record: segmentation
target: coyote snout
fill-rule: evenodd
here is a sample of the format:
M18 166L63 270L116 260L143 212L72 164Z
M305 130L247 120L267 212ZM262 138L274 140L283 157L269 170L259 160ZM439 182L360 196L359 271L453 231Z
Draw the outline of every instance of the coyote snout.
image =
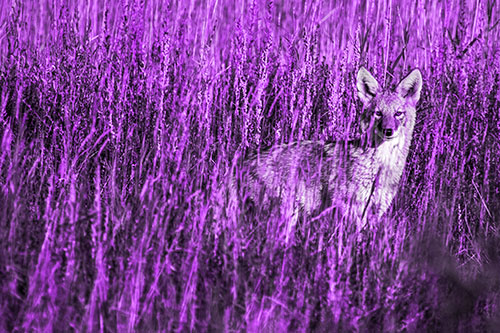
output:
M239 171L231 178L230 197L237 198L237 202L244 203L250 201L259 206L278 204L282 213L293 211L295 218L300 210L311 217L331 208L341 216L365 225L370 216L380 217L386 212L396 193L409 150L416 116L415 106L419 99L422 86L422 76L418 69L414 70L400 82L395 91L382 90L377 81L365 68L361 68L357 75L357 85L358 95L364 106L361 119L362 135L354 140L333 142L322 142L304 141L270 147L242 160Z
M388 140L392 139L396 137L398 132L397 131L400 124L399 117L402 117L402 112L398 112L394 115L387 115L385 116L381 113L375 116L380 118L376 127L377 129L377 134L381 136L384 139Z

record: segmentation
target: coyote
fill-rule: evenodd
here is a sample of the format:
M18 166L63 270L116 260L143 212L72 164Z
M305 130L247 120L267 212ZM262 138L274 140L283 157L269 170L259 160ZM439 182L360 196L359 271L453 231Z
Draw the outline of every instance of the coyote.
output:
M296 218L299 211L313 218L327 211L333 211L341 216L356 220L358 226L364 226L370 217L381 217L388 209L396 193L409 150L416 116L416 105L419 99L422 86L422 77L419 70L415 69L400 82L394 92L382 90L376 80L367 69L361 67L357 74L357 84L358 96L364 105L361 121L362 134L358 139L333 142L304 141L274 146L256 153L241 161L239 171L230 181L230 190L240 203L251 201L257 206L276 205L283 212L291 212Z

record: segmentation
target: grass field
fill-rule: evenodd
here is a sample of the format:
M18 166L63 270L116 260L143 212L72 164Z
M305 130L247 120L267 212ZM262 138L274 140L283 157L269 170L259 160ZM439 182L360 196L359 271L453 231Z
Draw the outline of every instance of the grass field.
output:
M34 332L219 331L281 332L285 331L492 332L500 330L500 3L496 1L354 1L242 0L178 1L90 0L86 2L5 0L0 5L0 331ZM361 103L357 100L355 73L363 65L388 87L415 68L420 68L424 81L410 153L396 198L386 215L361 236L327 214L318 219L304 218L294 231L292 242L286 243L281 235L285 218L257 210L251 215L238 210L231 219L221 218L227 180L234 157L268 146L300 140L332 140L357 136Z

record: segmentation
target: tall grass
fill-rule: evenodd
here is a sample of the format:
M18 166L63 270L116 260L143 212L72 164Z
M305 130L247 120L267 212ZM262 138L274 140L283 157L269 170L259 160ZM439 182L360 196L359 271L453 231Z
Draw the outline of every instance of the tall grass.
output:
M14 0L0 4L0 283L0 330L5 331L353 331L493 331L500 326L500 110L500 4L495 1L312 1L97 1L82 2ZM359 66L366 66L388 87L415 67L422 69L424 84L411 151L396 199L388 213L364 235L353 234L351 227L327 216L299 221L289 245L282 238L285 217L258 210L252 215L238 210L224 213L225 183L233 167L234 157L267 146L304 139L328 140L355 136L359 131L354 76Z

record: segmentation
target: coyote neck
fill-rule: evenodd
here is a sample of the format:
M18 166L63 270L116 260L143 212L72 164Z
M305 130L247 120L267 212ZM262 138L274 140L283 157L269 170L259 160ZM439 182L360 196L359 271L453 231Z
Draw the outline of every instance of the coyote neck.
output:
M399 182L405 165L411 141L414 124L414 118L409 118L399 137L392 140L375 142L375 140L362 141L369 142L369 144L359 144L360 140L347 143L346 166L347 186L344 188L345 198L352 203L354 201L358 216L364 218L365 213L380 216L388 209L397 191Z

